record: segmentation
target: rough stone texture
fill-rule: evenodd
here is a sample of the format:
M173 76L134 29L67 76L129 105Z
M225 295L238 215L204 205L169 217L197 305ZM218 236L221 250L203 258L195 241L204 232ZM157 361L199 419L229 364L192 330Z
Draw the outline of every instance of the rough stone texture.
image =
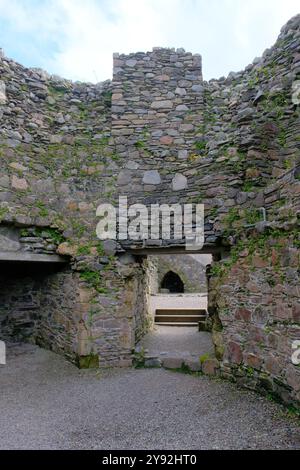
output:
M125 141L115 138L116 150L125 157L131 153L131 146L139 149L139 168L152 164L163 174L162 184L149 199L144 193L134 195L142 201L156 202L175 201L172 183L177 173L187 176L189 184L185 195L180 195L180 202L196 200L205 203L206 213L205 237L206 243L230 245L232 252L219 267L216 262L214 277L219 279L219 288L215 290L211 283L210 304L211 315L215 317L214 339L218 358L222 361L222 374L227 377L235 377L239 382L261 390L257 374L270 391L287 402L299 403L298 379L299 369L291 363L292 341L299 337L299 323L296 306L299 302L299 292L294 286L291 290L282 285L281 277L298 285L299 247L297 214L299 210L299 184L297 169L299 165L299 143L295 137L299 132L299 109L292 99L293 83L299 78L299 62L297 52L299 45L299 16L293 19L283 28L275 46L265 52L261 59L248 66L245 71L221 79L199 84L202 88L201 96L192 94L194 84L181 74L190 74L188 67L175 70L166 50L156 50L146 55L138 56L133 94L128 87L124 92L127 109L116 109L117 121L113 119L112 127L135 129L134 133L122 148ZM142 78L148 57L156 62L159 68L169 68L167 75L173 79L157 84L155 72L150 78L151 86L145 94L146 83ZM152 101L162 100L174 91L172 80L175 86L174 106L153 117L150 111ZM119 87L131 78L129 70L121 64L112 82ZM162 148L160 139L167 133L171 126L174 140L169 149ZM261 332L262 315L267 329L276 329L277 342ZM179 105L189 106L189 113L181 116L175 114ZM228 280L218 274L226 263L230 266ZM220 369L216 364L208 363L209 374ZM247 365L248 361L259 366L258 373ZM265 209L268 223L264 225L261 207ZM183 161L181 150L188 151L187 161ZM140 100L143 100L143 113L139 114ZM184 88L186 93L179 94L178 88ZM140 177L137 171L135 176L137 185ZM255 253L255 243L262 254ZM272 289L265 288L268 283L274 285ZM278 351L278 341L282 346L282 352ZM286 246L281 254L281 242ZM272 308L265 308L266 301ZM259 307L263 314L256 314ZM178 96L185 102L176 101ZM265 249L271 244L274 249Z
M0 105L2 105L6 104L7 99L6 94L6 88L5 84L1 79L0 84Z
M162 366L167 369L181 369L184 363L184 362L181 358L175 357L167 357L162 360Z
M67 268L58 272L55 265L45 266L35 265L29 268L27 263L14 265L1 263L1 271L6 274L1 274L0 314L1 338L5 340L26 341L38 344L63 354L72 359L76 348L75 341L77 337L77 329L75 321L78 302L77 284L72 273Z
M153 185L157 185L161 183L161 178L158 172L159 171L153 170L148 170L150 171L146 171L143 178L143 182L144 184Z
M180 191L186 189L188 184L187 179L184 175L180 174L176 174L172 181L172 186L174 191Z
M223 375L237 378L246 385L260 389L262 384L287 402L299 403L299 368L291 364L291 340L299 339L298 238L299 193L299 103L295 96L295 81L299 80L299 14L284 26L275 45L242 71L217 80L202 82L201 57L181 50L156 49L151 52L126 55L115 54L113 81L95 85L75 83L52 76L38 69L27 69L0 54L2 102L0 106L0 219L3 226L55 230L54 251L69 256L70 265L85 300L78 303L80 318L74 316L75 328L69 330L71 336L76 329L80 339L74 346L73 356L98 355L100 365L129 365L136 334L133 327L139 324L141 299L138 293L146 272L139 258L125 265L118 256L107 256L96 237L96 207L103 202L115 202L119 194L129 196L129 202L150 204L154 203L201 202L205 204L205 248L221 252L223 261L214 265L210 297L210 313L214 320L214 340ZM175 192L172 183L178 173L188 180L188 187ZM161 180L155 184L143 181L145 172L158 171ZM145 245L143 241L128 240L121 245L124 250ZM179 241L157 240L159 245L179 245ZM248 368L247 361L258 366L258 372ZM263 221L262 206L265 210L267 222Z
M293 365L291 361L293 341L299 340L300 330L298 311L299 311L299 252L293 245L293 239L284 234L280 237L265 239L261 247L255 247L253 252L235 262L224 274L221 278L214 278L210 280L210 287L209 309L216 307L223 327L217 342L222 344L223 350L222 357L223 361L222 365L224 376L231 374L238 383L242 383L246 380L249 387L258 389L265 393L271 393L282 398L288 405L294 401L299 402L300 394L300 373L299 366Z
M179 275L184 284L184 293L207 293L207 288L206 267L201 262L201 257L198 259L190 255L164 255L157 257L153 257L158 271L158 286L160 287L164 277L169 271L174 272ZM156 288L153 292L154 293L158 292Z

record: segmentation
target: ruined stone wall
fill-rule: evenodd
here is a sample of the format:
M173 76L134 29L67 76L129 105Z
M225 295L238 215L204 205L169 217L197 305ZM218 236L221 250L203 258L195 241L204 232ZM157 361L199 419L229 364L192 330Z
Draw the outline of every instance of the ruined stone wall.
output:
M8 267L2 264L0 267L1 271L0 286L1 284L0 303L1 306L0 311L1 337L2 340L18 341L31 340L34 342L35 336L34 334L41 315L40 308L40 283L36 276L22 275L21 278L15 266L13 270L9 271ZM5 269L5 275L3 272Z
M232 247L231 255L220 263L215 263L212 268L209 293L209 311L215 320L213 335L217 356L220 362L214 371L241 384L283 400L287 404L299 404L300 394L300 373L299 366L292 364L293 342L299 339L300 332L299 317L299 228L298 224L300 184L295 175L295 171L289 171L272 185L272 192L268 189L265 193L273 195L274 199L282 201L276 208L276 219L271 222L257 224L255 228L250 226ZM240 223L238 215L233 224L238 226Z
M34 333L35 343L53 351L64 355L72 361L78 361L79 353L79 343L80 339L78 329L78 323L81 319L81 307L80 290L78 284L77 274L72 271L69 266L49 275L46 274L40 282L40 318L36 326L36 330Z
M158 286L160 287L164 277L169 271L172 271L179 275L184 284L184 293L207 293L206 267L204 266L190 255L164 255L156 258L158 270Z
M149 301L149 297L154 281L155 283L156 268L153 264L152 260L148 258L140 259L140 268L141 270L139 276L135 277L135 286L132 287L132 291L135 295L133 308L134 316L134 330L135 336L134 341L134 345L148 332L153 328L153 317L151 313Z
M222 360L220 373L224 376L232 378L240 384L271 394L283 399L287 403L299 402L300 382L300 367L292 364L291 357L293 353L292 342L299 339L300 330L299 273L299 246L292 235L282 232L267 236L263 234L254 236L251 244L246 244L237 261L226 267L218 279L211 282L210 304L217 306L219 318L223 326L219 329L217 324L213 335L217 348L218 358Z
M235 319L236 311L246 303L252 320L246 327L251 332L263 329L256 312L257 288L265 288L264 275L277 279L277 271L289 280L289 272L295 276L295 253L282 265L252 266L250 259L258 248L267 253L273 239L279 253L277 241L284 238L292 250L298 249L299 179L299 101L292 99L295 81L299 80L300 65L299 48L299 15L283 28L275 45L242 71L217 80L202 82L201 57L180 50L158 49L145 53L115 56L113 81L97 85L72 83L36 70L27 69L0 55L0 219L5 225L56 229L61 237L55 252L70 256L72 269L79 289L78 315L73 315L79 339L73 354L88 358L98 357L101 366L129 365L136 331L143 331L138 325L141 311L137 311L137 295L143 283L144 269L137 260L127 262L113 244L102 244L95 238L96 208L101 202L115 202L119 194L128 195L131 202L155 203L200 202L205 204L205 239L207 247L231 249L230 255L212 268L210 308L215 320L215 340L220 364L213 364L212 369L217 372L228 363L231 378L243 375L245 382L252 383L245 371L248 355L262 356L259 374L266 374L273 385L278 380L288 388L289 399L298 400L297 384L292 384L284 368L298 381L298 368L291 364L287 347L299 327L299 320L293 316L284 322L279 335L286 346L279 352L265 334L260 335L269 354L258 351L255 340L245 334L244 320ZM300 296L289 297L287 284L280 282L284 293L284 308L291 313ZM229 342L243 355L236 373ZM280 362L280 373L270 372L268 355ZM144 244L130 240L122 244L124 250ZM270 304L267 308L272 332L275 315ZM143 243L148 247L162 245L162 240ZM244 302L239 289L246 289L248 301ZM236 277L235 267L241 276L246 269L245 281ZM228 317L223 309L230 308L229 300L234 303ZM266 210L267 223L263 223L262 207ZM274 285L271 295L278 299ZM250 250L250 255L243 256L244 250Z
M231 74L226 78L201 83L200 70L190 71L175 65L175 51L155 50L151 53L116 57L113 85L112 132L116 150L124 157L124 166L118 177L118 191L122 194L134 195L135 199L148 204L159 202L201 202L206 205L205 235L207 245L227 247L232 251L227 258L213 267L210 297L210 312L215 318L214 337L219 363L209 365L207 371L222 374L261 390L263 380L269 384L269 391L287 401L299 402L299 370L291 362L292 342L299 334L299 320L296 313L299 303L299 294L296 288L291 294L289 276L298 282L299 257L299 141L300 125L298 101L293 99L294 84L299 80L300 67L299 54L299 15L283 27L276 44L241 72ZM268 258L271 245L281 260L281 249L290 251L282 266L277 260L266 267L254 265L260 250ZM274 312L280 295L282 309L288 317L280 321ZM264 329L281 338L281 346L269 339ZM270 292L266 287L265 276L276 281ZM179 50L182 60L190 60L189 64L192 68L193 58ZM268 316L266 325L257 312L258 307ZM153 60L157 66L149 73L147 64ZM227 278L223 277L223 264L226 264ZM257 295L257 290L266 290L266 294ZM151 80L151 89L145 85ZM129 246L139 245L132 241Z
M293 86L299 74L299 16L284 27L276 44L241 72L231 74L226 78L202 83L201 78L200 58L180 51L165 50L155 50L151 53L115 57L112 106L112 134L116 152L122 156L122 168L118 175L117 186L118 192L148 204L159 202L201 202L205 204L206 212L205 234L207 243L215 244L222 240L223 230L223 219L241 209L245 225L262 220L259 208L266 207L268 219L276 218L284 204L273 190L273 185L278 177L297 167L299 120L298 107L292 102Z
M124 294L126 282L116 272L123 267L114 257L114 251L105 251L96 236L96 209L100 202L114 199L114 181L118 166L118 159L109 146L111 111L111 81L98 85L75 83L49 75L42 71L27 69L2 55L0 61L0 79L1 87L0 110L0 219L4 227L22 229L26 247L30 242L33 251L47 249L47 244L43 248L42 232L51 234L52 252L70 256L74 283L74 293L78 292L76 304L72 311L72 318L68 317L69 300L68 295L59 295L59 289L53 289L53 306L50 317L56 317L59 323L42 324L45 335L40 342L57 351L63 349L63 341L68 354L74 361L77 356L83 356L82 365L87 363L101 352L99 362L103 366L129 364L135 336L132 332L134 307ZM45 280L43 287L47 292L48 284ZM62 332L65 328L66 334L63 339ZM125 301L129 307L124 308ZM61 283L58 277L55 282Z
M121 171L117 174L117 194L127 195L131 202L142 202L148 206L153 203L161 202L175 203L186 199L188 186L192 187L195 182L193 169L189 159L195 144L195 134L202 120L203 94L201 56L188 53L181 49L177 50L156 48L152 52L125 55L115 55L112 88L112 144L116 152L121 158ZM160 240L152 245L162 244ZM151 245L151 241L145 243Z
M1 278L0 279L1 293L0 322L1 326L0 333L1 339L8 341L28 341L46 347L51 350L64 354L71 359L75 360L77 330L73 312L77 305L77 285L70 270L63 268L58 269L56 265L51 264L46 266L40 264L20 263L15 264L1 262Z
M299 53L299 16L284 27L275 47L266 51L261 61L256 63L243 73L233 76L231 80L241 80L245 91L231 102L235 110L238 103L245 101L243 120L233 119L238 125L234 134L235 138L241 139L240 148L247 149L246 160L239 164L238 177L244 180L242 191L239 184L232 185L232 199L225 202L229 208L220 220L223 234L232 246L231 255L213 268L209 304L210 311L216 318L214 336L218 358L221 362L220 373L250 387L272 394L288 403L299 403L300 379L299 368L291 362L293 340L298 339L300 333L298 309L299 305L299 216L299 107L292 97L293 83L299 79L300 70ZM258 207L265 207L267 223L260 222ZM214 85L216 96L220 96L222 91ZM249 106L249 97L252 93L253 106ZM240 83L233 88L243 89ZM224 164L230 162L225 155Z

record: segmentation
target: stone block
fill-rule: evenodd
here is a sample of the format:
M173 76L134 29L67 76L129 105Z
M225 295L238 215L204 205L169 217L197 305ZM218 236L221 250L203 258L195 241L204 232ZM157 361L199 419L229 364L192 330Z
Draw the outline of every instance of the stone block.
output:
M230 362L236 363L238 364L242 362L243 357L241 348L239 344L231 341L231 342L228 343L227 352L228 358Z
M131 180L132 180L132 176L130 171L126 170L122 170L119 174L118 176L117 183L118 185L123 186L130 184Z
M168 357L164 358L162 362L162 366L167 369L179 369L182 367L183 363L184 362L182 358L181 358Z
M293 304L292 309L292 314L294 321L300 323L300 305L298 301L297 303Z
M194 125L190 124L181 124L180 127L180 131L186 133L192 132L194 129Z
M255 254L252 259L252 263L253 267L260 268L265 268L269 265L269 261L268 259L264 259L260 256L257 254Z
M151 104L151 108L154 109L172 109L173 107L173 102L170 100L161 100L159 101L153 101Z
M117 248L117 242L113 240L105 240L102 242L102 246L105 254L107 256L115 255Z
M24 191L28 189L28 184L25 178L18 178L17 176L13 175L12 177L11 184L12 188L17 190L21 190Z
M196 92L197 93L202 93L204 91L204 87L202 85L198 85L196 84L192 86L192 91Z
M176 174L172 181L172 185L173 191L178 191L186 189L188 184L186 176L182 175L184 174L177 173L179 174Z
M119 360L117 365L119 366L117 367L123 368L127 368L132 367L133 359L129 358L125 359L124 358Z
M277 358L272 355L270 355L265 361L265 367L266 371L273 375L274 375L278 376L280 374L281 370L280 364Z
M185 112L189 110L189 108L185 105L179 105L176 107L176 111L181 112Z
M162 363L160 359L154 357L152 358L145 358L144 366L147 368L160 368L162 365Z
M188 157L188 151L186 150L179 150L178 153L178 158L181 160L186 160Z
M185 359L184 362L184 364L188 367L190 371L195 372L200 372L202 370L202 366L199 360L198 361L193 359Z
M133 59L130 59L125 62L125 63L127 67L135 67L136 63L137 65L137 60Z
M216 359L208 359L204 361L202 365L202 372L207 375L212 376L214 376L218 374L219 368L219 361Z
M175 95L176 94L180 96L185 96L187 93L186 89L184 88L177 87L175 91Z
M170 136L162 136L160 139L160 143L164 145L171 145L173 142L173 138Z
M145 172L143 178L143 183L149 185L157 185L161 183L161 178L159 172L156 170L149 170Z
M256 369L260 369L262 365L262 359L256 355L251 353L244 355L244 361L246 365L252 368Z
M246 322L249 322L251 319L251 311L243 307L241 307L236 310L235 317L238 320L242 320Z

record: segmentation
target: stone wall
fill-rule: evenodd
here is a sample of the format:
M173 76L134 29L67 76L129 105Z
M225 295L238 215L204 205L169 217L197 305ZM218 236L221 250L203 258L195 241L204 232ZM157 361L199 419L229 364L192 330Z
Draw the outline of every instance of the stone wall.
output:
M36 276L30 277L24 273L20 276L17 269L9 270L7 266L1 264L1 277L0 281L1 289L1 311L0 316L1 320L1 340L14 340L18 341L35 338L34 332L41 315L40 308L40 283Z
M115 55L112 88L112 144L116 152L121 158L121 168L117 180L117 194L128 195L129 201L145 203L148 207L153 203L175 203L187 199L187 188L195 183L195 172L190 164L189 158L195 145L195 134L202 121L203 99L202 67L200 55L193 55L182 50L164 49L156 48L151 52L126 55ZM130 241L121 244L126 247L140 244ZM162 244L161 240L153 244ZM194 194L198 192L193 188ZM150 240L147 244L152 245Z
M62 353L71 359L75 360L77 329L76 317L74 310L77 304L77 285L70 270L65 268L58 270L57 265L51 264L46 266L38 263L2 263L0 282L1 289L0 316L1 329L0 333L1 339L8 341L27 341L38 344L56 352Z
M5 260L5 254L9 254L17 259L19 255L21 257L28 254L28 259L32 258L32 260L37 259L36 255L49 255L43 258L51 260L54 262L57 260L62 262L67 261L62 257L60 258L56 255L58 246L63 239L60 233L56 230L50 227L36 228L38 227L27 227L22 229L19 227L9 224L0 224L0 253Z
M299 240L287 232L274 232L269 234L253 234L250 244L247 240L240 244L240 255L238 259L223 262L218 268L218 275L210 280L210 312L213 314L217 308L218 317L213 334L217 352L217 357L221 360L220 371L222 375L250 388L256 389L283 399L287 404L300 403L300 368L292 363L291 358L294 351L292 347L294 341L299 340L300 331L299 272Z
M164 255L156 258L158 273L158 286L160 287L164 277L169 271L172 271L179 275L184 284L184 293L207 293L207 288L206 267L201 264L200 262L190 255Z
M210 310L215 322L215 341L219 362L211 368L217 373L226 368L231 377L244 376L243 381L253 386L253 377L267 375L279 395L295 402L299 399L298 368L291 364L288 345L300 327L295 308L300 299L296 288L294 297L289 291L288 282L277 281L277 272L287 279L295 274L295 250L299 248L299 100L293 98L300 71L299 42L299 15L284 26L275 45L241 72L208 82L202 80L201 57L180 50L156 49L151 52L114 56L114 80L95 85L69 82L39 70L27 69L0 54L0 222L27 231L55 230L55 253L69 256L72 278L78 292L75 325L71 330L74 357L82 357L82 363L96 362L103 366L129 365L135 340L145 329L146 321L140 303L145 270L140 261L126 258L122 251L144 245L150 249L162 245L161 239L153 243L130 240L121 244L99 243L95 235L97 205L104 202L116 202L118 195L128 195L131 202L154 203L200 202L205 204L205 244L209 249L231 254L212 267ZM268 313L271 332L282 341L282 349L261 330L262 318L255 309L263 300L256 289L266 288L265 276L275 279L277 283L267 295L276 299L282 289L285 315L291 316L283 321L277 334L275 304L262 304ZM277 244L282 236L293 254L282 265L252 266L250 258L257 259L256 249L265 250L274 243L279 256L283 248ZM68 310L68 301L60 296L57 302L62 313ZM253 356L260 358L257 370L247 362ZM59 315L60 334L68 322ZM262 349L254 338L258 330ZM248 367L255 369L250 377L245 372ZM61 336L54 334L58 350ZM249 313L237 313L244 305ZM257 237L258 246L252 246Z
M156 275L156 267L153 266L152 260L146 258L141 260L141 271L139 276L135 278L135 285L130 288L135 296L135 304L133 307L134 317L135 345L146 333L152 329L154 319L150 307L150 294Z
M205 236L207 244L222 244L224 219L240 209L244 211L244 223L249 224L264 220L259 207L266 207L268 220L277 219L278 212L284 210L284 201L279 201L278 192L274 192L272 183L297 167L299 144L296 139L299 129L299 110L292 100L293 86L299 75L299 16L285 26L274 47L269 49L242 72L231 74L226 78L201 83L201 59L180 51L176 54L173 50L155 50L151 53L116 57L113 82L112 113L112 132L114 148L122 158L123 164L117 180L117 191L148 205L159 202L201 202L205 204L206 212ZM181 57L182 65L186 60L186 68L178 66L175 57ZM177 106L187 106L178 112ZM177 95L179 87L183 96ZM138 245L132 241L131 246Z
M240 381L260 389L259 377L267 376L267 382L271 383L270 391L287 401L299 402L298 369L291 361L292 342L299 334L299 321L292 313L295 309L295 297L287 292L280 279L286 278L285 268L297 279L294 263L299 264L299 138L300 125L298 100L293 99L295 84L300 76L299 43L300 45L299 16L291 20L282 30L276 44L241 72L208 82L201 82L199 69L184 78L185 69L176 70L174 50L155 50L151 53L116 57L113 85L113 100L112 133L117 151L121 153L126 162L118 177L119 191L130 194L143 203L197 201L206 204L206 245L227 247L230 253L221 263L215 263L212 272L220 287L210 292L210 311L215 320L214 336L218 359L222 362L212 367L214 373L227 369L227 376L242 377ZM269 297L274 308L278 302L277 289L285 296L281 302L290 315L280 330L283 348L278 351L277 344L270 342L262 331L261 320L255 309L258 305L268 317L267 329L279 324L271 308L265 308L265 296L256 295L263 283L261 267L245 263L244 270L239 272L240 276L250 276L252 281L245 286L230 270L238 269L245 250L250 250L251 256L260 256L255 252L264 249L269 257L268 247L273 244L280 259L280 238L287 239L287 248L294 254L284 262L288 266L270 265L266 276L278 280ZM257 342L261 342L257 367L249 368L248 357L257 356ZM147 62L155 61L158 67L148 76ZM249 331L242 320L244 304L247 318L251 318ZM181 79L185 81L181 98L177 94ZM223 277L224 265L229 270L228 281ZM149 78L152 82L151 89L144 89ZM199 80L195 94L194 80ZM178 186L173 183L178 180L183 183ZM134 83L134 88L127 86L129 82ZM226 305L226 317L223 308L224 301ZM130 246L138 246L133 240ZM189 54L191 68L193 59Z

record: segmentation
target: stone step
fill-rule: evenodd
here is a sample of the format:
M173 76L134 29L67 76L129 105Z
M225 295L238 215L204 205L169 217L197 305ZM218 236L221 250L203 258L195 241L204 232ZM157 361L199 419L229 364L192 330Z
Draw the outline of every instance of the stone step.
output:
M184 314L169 313L167 314L157 314L156 317L176 317L180 319L181 318L191 317L196 318L207 318L207 315L197 314L188 314L190 313Z
M206 316L204 315L176 315L173 314L169 315L156 315L155 318L155 323L168 322L188 323L189 322L200 322L200 321L204 322L206 320Z
M207 313L205 309L195 309L175 308L171 308L169 309L156 309L156 315L200 315L207 316Z
M168 322L160 322L155 324L158 326L162 326L179 327L183 327L181 326L190 327L196 327L198 326L198 322L176 322L170 321Z

